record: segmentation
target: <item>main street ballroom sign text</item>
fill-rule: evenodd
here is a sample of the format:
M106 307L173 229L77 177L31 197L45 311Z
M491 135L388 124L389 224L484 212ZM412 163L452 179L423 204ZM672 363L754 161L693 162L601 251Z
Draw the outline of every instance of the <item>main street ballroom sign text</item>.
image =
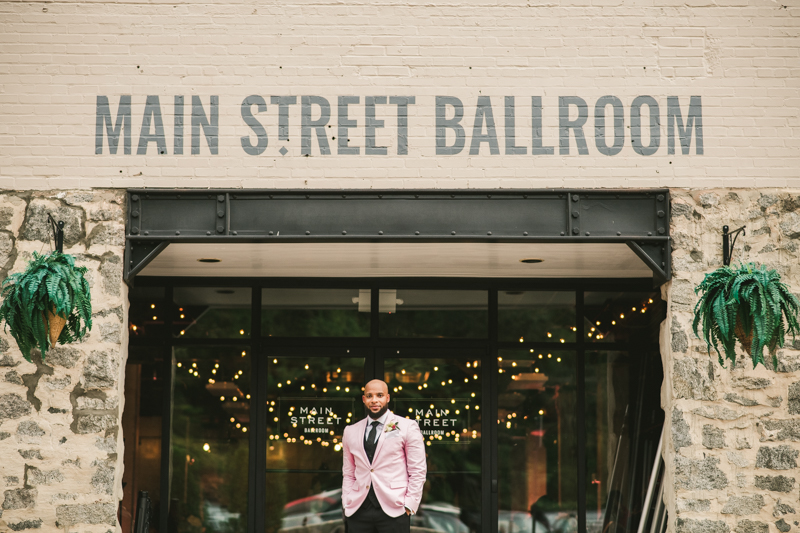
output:
M543 119L550 113L557 114L558 155L589 155L592 149L606 156L618 155L628 141L635 153L644 156L653 155L662 146L661 123L666 120L667 154L675 154L677 143L683 156L690 154L694 137L694 154L703 154L703 129L701 96L692 96L682 102L677 96L666 96L666 105L647 95L637 96L626 106L619 97L607 95L591 103L578 96L560 96L552 107L544 106L541 95L528 98L478 96L475 101L465 102L454 96L435 96L432 124L435 128L435 154L445 156L491 154L511 156L556 154L556 148L543 142ZM282 156L288 153L285 143L299 134L302 156L321 155L351 155L384 156L389 155L389 147L378 145L378 132L386 127L386 118L392 113L396 118L394 151L399 155L409 155L409 108L418 105L415 96L340 96L331 99L320 96L268 96L250 95L239 104L241 119L251 132L238 140L244 153L253 156L265 154L276 135L280 146L273 149ZM182 95L164 98L150 94L142 104L142 120L135 154L184 154L185 136L190 135L190 154L199 155L203 138L212 156L219 153L219 95L213 95L205 100L195 94L188 103ZM132 95L119 96L115 116L108 96L97 95L95 154L118 154L120 142L124 154L132 154ZM172 116L172 148L168 149L163 115ZM365 145L357 147L350 139L351 131L361 129ZM265 122L268 103L277 108L277 123ZM290 131L290 115L299 113L299 131ZM518 120L529 121L531 128L518 127Z

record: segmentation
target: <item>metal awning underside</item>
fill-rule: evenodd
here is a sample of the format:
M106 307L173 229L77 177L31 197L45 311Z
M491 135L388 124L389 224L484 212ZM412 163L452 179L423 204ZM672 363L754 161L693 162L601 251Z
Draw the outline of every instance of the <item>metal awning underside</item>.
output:
M654 283L660 285L670 279L669 190L426 190L422 191L376 190L195 190L133 189L128 191L127 208L125 279L129 282L171 243L238 243L244 246L257 243L624 243L652 270Z

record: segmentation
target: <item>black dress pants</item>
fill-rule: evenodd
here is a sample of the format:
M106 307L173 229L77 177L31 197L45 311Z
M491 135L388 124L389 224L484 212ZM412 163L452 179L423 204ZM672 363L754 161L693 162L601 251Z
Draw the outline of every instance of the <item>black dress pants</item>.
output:
M351 516L345 518L346 530L347 533L410 533L410 516L405 513L398 517L390 517L378 506L373 503L370 498L367 498L356 512Z

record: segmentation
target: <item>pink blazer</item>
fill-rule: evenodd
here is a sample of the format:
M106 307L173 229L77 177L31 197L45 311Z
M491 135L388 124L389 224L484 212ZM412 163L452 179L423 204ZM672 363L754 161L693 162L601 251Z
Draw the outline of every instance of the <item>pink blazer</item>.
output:
M352 516L359 508L367 497L370 485L374 485L375 494L384 512L391 517L401 516L407 508L416 513L420 503L427 472L425 444L417 422L395 415L389 410L389 417L377 445L371 465L364 450L364 443L368 418L346 427L343 434L343 481L342 498L346 516ZM394 423L397 429L390 431L386 430Z

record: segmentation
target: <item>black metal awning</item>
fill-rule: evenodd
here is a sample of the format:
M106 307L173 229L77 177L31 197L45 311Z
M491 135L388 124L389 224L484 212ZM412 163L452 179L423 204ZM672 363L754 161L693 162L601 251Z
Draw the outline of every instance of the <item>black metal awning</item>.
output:
M171 243L394 243L625 243L652 271L655 285L670 280L669 190L283 190L202 190L130 189L127 200L126 252L124 275L129 282Z

